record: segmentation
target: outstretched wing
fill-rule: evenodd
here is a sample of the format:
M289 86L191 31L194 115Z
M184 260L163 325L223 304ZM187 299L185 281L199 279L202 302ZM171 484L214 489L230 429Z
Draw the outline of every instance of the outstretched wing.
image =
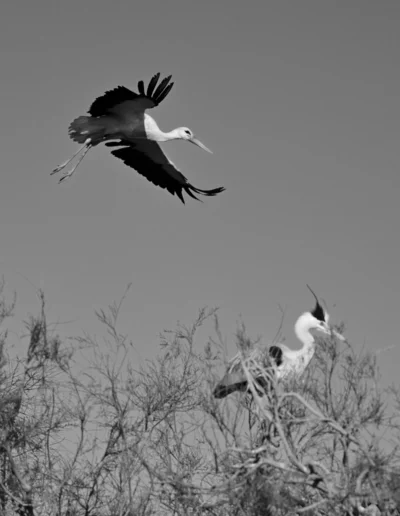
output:
M122 116L128 112L140 113L143 115L144 111L154 107L164 100L170 91L174 83L170 82L172 76L165 77L156 88L157 83L160 77L160 73L156 73L150 81L146 92L143 81L138 81L138 87L139 93L136 93L123 86L119 86L112 90L106 92L95 100L90 107L89 114L94 117L98 117L111 114L115 114Z
M104 143L107 147L122 147L112 151L112 154L123 161L126 165L134 169L143 176L155 185L167 190L173 195L177 195L184 204L183 190L192 198L199 200L194 194L199 194L207 196L213 196L223 191L223 187L210 190L202 190L195 187L189 183L185 177L166 156L157 142L145 139L138 139L129 141L111 142Z

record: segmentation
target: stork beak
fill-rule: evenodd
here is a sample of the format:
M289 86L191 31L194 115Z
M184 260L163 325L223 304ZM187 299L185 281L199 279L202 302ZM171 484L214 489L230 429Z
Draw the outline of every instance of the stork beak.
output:
M194 137L187 141L189 141L194 144L201 148L202 149L212 154L213 152L208 148L201 142L195 137Z
M342 341L344 341L347 339L344 336L335 330L331 329L333 330L331 330L333 335L338 339Z
M330 336L332 335L336 337L338 339L342 341L346 341L345 337L335 330L328 325L324 326L321 326L320 328L322 332Z

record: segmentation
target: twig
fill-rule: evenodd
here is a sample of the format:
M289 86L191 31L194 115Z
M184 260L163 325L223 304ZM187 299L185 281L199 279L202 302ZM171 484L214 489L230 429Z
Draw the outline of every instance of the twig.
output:
M301 514L310 510L311 510L315 509L324 504L328 502L328 500L324 499L326 500L321 500L310 505L302 508L301 509L297 509L297 513L300 514Z

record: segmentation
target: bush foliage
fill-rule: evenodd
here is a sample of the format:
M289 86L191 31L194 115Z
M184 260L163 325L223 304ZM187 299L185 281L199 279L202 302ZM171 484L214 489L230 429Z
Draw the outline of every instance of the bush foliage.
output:
M8 335L5 328L0 337L0 515L75 516L131 516L170 515L239 516L400 514L399 422L397 418L400 397L396 389L384 390L381 385L376 356L365 352L356 353L350 343L339 343L333 338L318 339L316 355L303 376L284 385L280 384L266 370L271 387L267 395L260 396L251 381L251 368L246 357L256 345L241 327L237 333L237 345L250 378L251 393L235 393L220 401L212 398L212 390L223 371L224 342L216 310L201 310L191 327L181 326L162 335L158 357L139 366L135 364L130 339L118 331L118 316L123 299L96 314L106 331L101 341L87 334L66 345L47 321L44 294L40 292L38 313L26 320L26 354L14 360L8 354ZM14 301L8 302L0 291L0 326L6 328L8 318L13 317ZM212 335L205 344L197 338L199 328L208 325Z

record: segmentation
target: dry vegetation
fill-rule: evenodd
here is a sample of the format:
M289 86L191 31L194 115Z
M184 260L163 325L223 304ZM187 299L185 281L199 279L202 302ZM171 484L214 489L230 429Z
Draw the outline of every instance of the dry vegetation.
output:
M211 391L223 369L222 358L223 342L216 311L201 311L192 326L179 328L162 336L158 357L138 368L134 361L130 340L118 331L119 302L96 314L106 330L100 344L89 334L75 340L72 347L67 347L52 330L46 319L45 300L41 293L38 314L27 321L26 355L12 361L8 356L6 330L0 336L0 515L75 516L123 516L178 515L237 516L400 514L399 397L397 390L385 391L381 388L375 356L366 353L356 354L350 344L328 339L319 340L316 355L301 380L286 386L278 385L268 371L263 371L272 387L269 395L260 397L252 383L252 394L235 394L222 401L212 399ZM253 345L242 328L236 337L250 379L255 366L245 357ZM13 312L13 304L2 297L0 303L0 327L5 328ZM207 323L213 336L207 343L196 340L196 331Z

